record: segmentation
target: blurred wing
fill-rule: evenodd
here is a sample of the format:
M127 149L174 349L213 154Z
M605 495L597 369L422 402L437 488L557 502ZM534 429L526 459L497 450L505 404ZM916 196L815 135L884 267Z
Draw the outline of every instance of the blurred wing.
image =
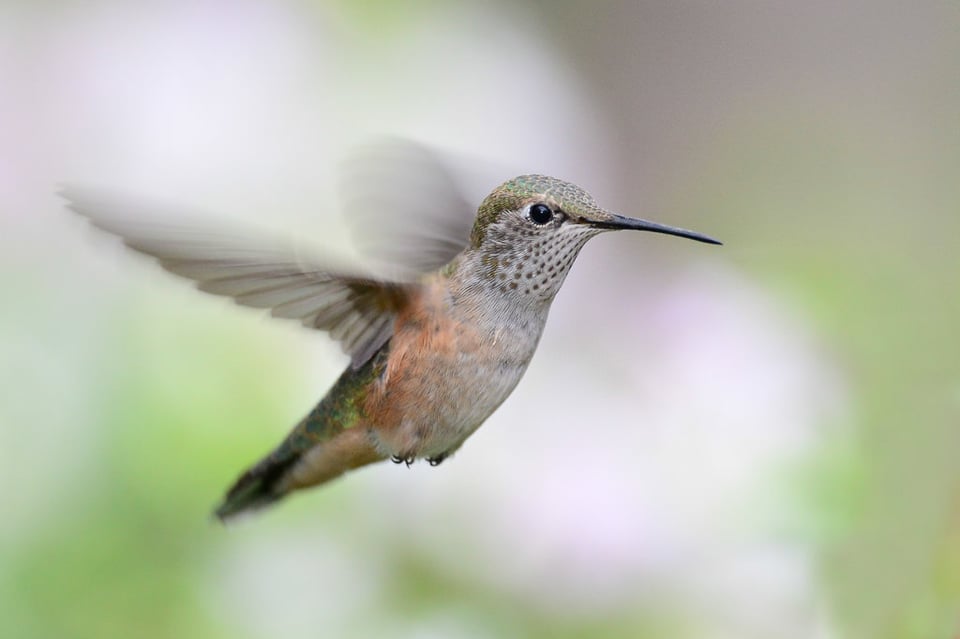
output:
M351 358L353 367L360 367L391 337L396 313L409 295L409 284L384 281L331 269L304 255L289 244L253 239L248 235L198 231L183 227L129 219L145 210L144 205L133 205L89 191L67 187L60 194L69 201L68 207L88 219L94 226L118 236L132 249L157 259L165 270L195 281L200 290L233 298L239 304L257 308L270 308L272 316L299 320L307 327L329 332Z
M361 148L343 163L340 185L345 216L357 247L367 256L408 277L440 268L458 254L467 245L476 210L468 203L453 175L453 162L436 151L407 140L390 138Z

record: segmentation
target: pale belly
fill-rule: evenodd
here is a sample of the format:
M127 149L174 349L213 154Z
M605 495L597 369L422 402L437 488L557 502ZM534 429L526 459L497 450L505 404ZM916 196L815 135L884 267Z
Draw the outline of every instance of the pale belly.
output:
M529 323L529 330L499 330L486 332L461 326L441 328L433 332L437 337L425 337L418 326L416 336L397 334L375 414L380 415L373 429L378 448L387 456L441 458L453 452L495 411L514 389L524 373L539 339L542 323Z

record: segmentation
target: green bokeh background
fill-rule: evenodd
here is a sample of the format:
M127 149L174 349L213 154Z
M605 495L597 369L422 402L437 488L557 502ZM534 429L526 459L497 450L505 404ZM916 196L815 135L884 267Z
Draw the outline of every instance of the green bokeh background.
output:
M608 178L624 202L643 201L727 242L722 258L804 322L842 372L850 407L835 431L800 467L785 468L774 493L784 534L802 539L815 551L816 597L830 621L823 637L944 639L960 633L960 280L960 13L954 3L643 3L528 2L489 9L504 21L531 26L529 42L577 78L592 115L617 133ZM106 247L78 224L64 222L48 186L62 177L56 141L41 135L38 146L15 145L3 150L0 232L1 348L0 461L5 488L0 543L0 637L222 637L309 636L297 624L297 609L341 597L266 573L256 589L226 589L239 558L290 547L289 561L312 563L312 540L323 539L323 557L349 547L370 565L317 567L330 591L351 590L333 636L714 637L699 623L649 605L598 616L572 617L528 606L491 585L437 570L423 549L370 532L363 490L390 477L388 467L329 487L324 498L294 500L269 515L226 532L206 518L214 499L242 464L261 455L343 363L333 347L294 329L274 330L250 314L206 302L144 266L117 280L115 265L89 249ZM9 5L0 8L12 62L0 67L22 108L0 125L17 139L45 122L43 85L66 79L44 77L46 48L77 22L106 20L117 26L134 10L122 3ZM323 38L329 15L356 47L340 54L375 77L378 60L409 44L438 4L284 3L282 13ZM248 622L266 595L291 619L287 628ZM522 91L523 73L504 67L503 102L537 100ZM447 29L471 34L470 12L444 9ZM355 571L377 583L372 593L336 580ZM658 246L653 262L672 266L679 259ZM517 144L536 145L545 132L530 131ZM229 6L210 2L211 26ZM468 48L455 56L483 56L485 51Z

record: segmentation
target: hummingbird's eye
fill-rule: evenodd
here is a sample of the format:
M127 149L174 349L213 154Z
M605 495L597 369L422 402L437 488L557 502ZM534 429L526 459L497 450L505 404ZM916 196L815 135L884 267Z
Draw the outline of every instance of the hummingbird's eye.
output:
M546 204L538 203L530 206L528 213L530 220L539 225L545 225L553 219L554 215L553 211Z

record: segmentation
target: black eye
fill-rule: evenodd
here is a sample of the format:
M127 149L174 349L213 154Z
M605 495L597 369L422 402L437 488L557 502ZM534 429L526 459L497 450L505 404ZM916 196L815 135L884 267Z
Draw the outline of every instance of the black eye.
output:
M549 222L553 219L554 213L547 205L540 203L531 205L529 212L529 218L536 224L543 225Z

